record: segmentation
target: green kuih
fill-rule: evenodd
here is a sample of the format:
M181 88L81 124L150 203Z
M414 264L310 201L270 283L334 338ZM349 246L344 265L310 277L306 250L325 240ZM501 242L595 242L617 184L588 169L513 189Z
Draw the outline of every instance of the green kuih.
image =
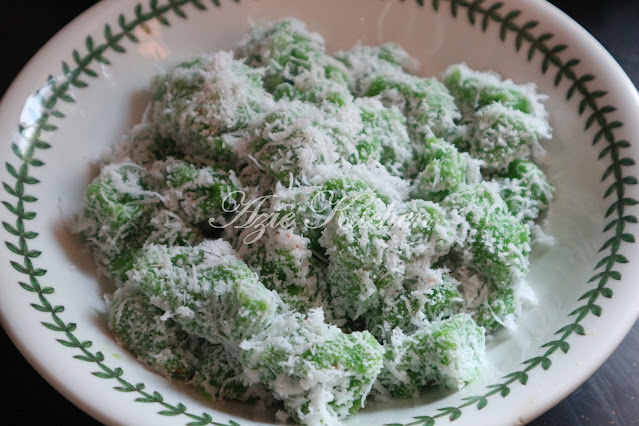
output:
M303 22L293 18L287 18L262 26L254 26L240 44L238 51L239 56L244 57L247 65L264 69L264 86L270 93L291 93L293 100L308 96L302 92L313 94L313 99L304 99L310 101L316 101L322 99L322 93L327 94L332 93L336 98L329 96L325 99L339 104L342 97L352 99L347 90L343 91L339 90L339 85L347 89L348 79L348 71L344 65L325 53L324 39L319 34L309 32Z
M153 244L161 244L169 246L193 246L199 244L203 239L201 234L197 229L193 228L179 216L169 210L162 208L157 208L153 213L148 222L143 228L143 243L139 246ZM137 243L132 243L131 247L137 246Z
M189 382L197 389L200 394L213 401L228 399L246 401L262 400L267 402L272 400L265 387L260 384L249 385L242 366L236 355L231 353L224 345L211 343L201 338L198 345L193 351L193 355L198 361L193 377Z
M337 52L335 56L338 60L345 64L349 70L351 78L349 84L352 92L357 96L364 96L369 85L371 77L379 73L388 73L405 71L410 72L416 71L419 66L419 62L408 54L401 46L393 43L388 43L378 46L368 46L358 45L349 50Z
M319 166L335 164L340 158L338 150L341 143L351 144L350 140L344 138L333 128L326 124L324 115L319 109L311 105L297 101L289 102L279 101L275 110L268 114L255 130L255 137L248 143L248 152L259 162L260 166L280 181L286 183L298 179L302 176L310 177L315 175Z
M279 311L285 308L278 295L267 289L263 285L245 263L238 259L228 243L222 240L207 240L195 247L169 247L161 245L150 245L144 248L129 274L129 283L137 284L156 306L171 313L172 317L188 332L204 338L214 343L237 344L247 337L264 329Z
M528 271L529 266L530 240L530 231L528 227L522 224L513 216L509 214L492 214L485 218L473 240L470 250L472 257L472 265L487 278L489 282L499 288L510 288L519 282Z
M413 151L406 127L406 119L397 107L388 108L374 98L360 98L355 101L356 106L359 107L362 124L362 133L356 137L356 152L347 159L354 164L364 164L374 161L379 161L391 174L401 177L404 171L410 167Z
M156 161L163 160L168 157L178 158L182 156L173 140L161 136L156 125L145 123L134 126L116 149L119 158L130 158L134 163L147 168L152 166Z
M392 225L385 222L383 218L388 211L388 206L379 198L370 192L366 197L357 197L350 201L345 208L338 210L333 219L326 227L319 242L326 250L329 260L327 271L327 282L333 298L332 304L341 308L352 319L356 319L365 312L375 308L379 303L380 291L391 286L401 286L405 265L402 255L402 247L404 243L401 233L394 232Z
M322 186L296 186L286 187L282 185L278 185L275 190L272 208L273 212L281 217L291 218L293 221L292 229L299 235L304 238L308 239L308 249L312 251L319 252L324 250L318 243L326 223L329 219L335 202L332 198L331 194L324 191Z
M530 230L509 213L505 204L494 185L481 183L476 185L465 185L444 199L442 204L449 214L454 214L453 222L457 224L458 237L456 250L462 257L465 263L481 273L490 283L501 288L512 287L528 272L530 247Z
M111 273L118 277L122 282L126 281L128 272L132 268L135 261L140 252L145 245L154 244L161 244L169 246L191 246L196 245L202 241L202 235L198 230L193 228L180 217L171 211L158 206L152 213L148 222L143 224L136 239L130 240L122 250L121 254L111 266Z
M475 235L477 230L487 216L496 213L501 214L507 212L507 206L499 194L499 186L485 182L475 184L469 185L460 185L457 190L448 195L440 204L448 212L451 222L457 226L457 230L458 236L456 240L461 246L465 245L468 239Z
M538 218L540 213L544 211L549 206L552 201L554 192L554 186L540 168L530 161L516 160L508 166L508 173L501 179L497 179L500 186L500 194L505 201L511 214L515 216L521 221L525 223L532 223Z
M108 315L108 327L115 335L119 343L134 354L137 359L164 376L189 380L193 375L199 360L192 354L199 340L188 335L177 322L170 318L165 318L165 312L151 304L148 297L132 286L127 286L118 290L109 306Z
M514 289L512 288L501 288L494 285L490 285L484 301L473 308L470 311L476 323L486 329L487 333L492 333L505 325L509 328L513 328L516 320L521 311L521 303Z
M157 127L161 136L175 141L179 150L189 157L208 160L225 168L232 167L237 158L232 150L235 138L229 133L244 129L259 114L269 110L273 104L272 97L263 90L260 71L249 67L242 62L233 59L232 53L223 51L212 55L204 55L179 65L164 75L156 78L153 88L153 98L150 109L150 118Z
M273 92L274 99L278 101L282 99L290 101L295 100L319 105L330 109L330 106L337 107L343 107L353 102L353 96L346 85L327 79L316 79L309 76L304 80L297 76L295 85L288 83L281 83Z
M444 74L444 83L453 95L457 103L465 115L471 115L475 111L490 104L498 103L530 115L541 117L546 115L544 107L541 103L542 97L536 93L536 88L534 84L518 85L509 80L503 81L499 75L491 72L480 72L472 70L464 64L457 64L449 67Z
M446 211L439 205L430 201L418 200L411 200L401 204L396 208L398 216L396 226L404 228L402 251L401 257L409 263L416 263L422 266L429 266L448 253L455 242L456 232L454 225L446 218Z
M313 307L322 306L322 295L318 287L322 272L309 247L309 240L287 229L274 229L270 228L259 240L251 243L243 241L238 253L252 270L257 273L261 281L268 289L276 291L284 302L296 310L304 313ZM246 233L240 236L241 240L251 239Z
M89 244L100 267L117 277L122 278L131 262L130 243L139 248L143 243L144 229L157 206L161 201L158 193L148 190L141 180L147 171L134 163L125 162L110 164L104 167L86 190L83 209L76 224L76 229Z
M309 240L307 248L318 253L323 253L324 249L319 242L325 226L333 217L334 210L344 208L348 205L349 200L358 197L369 197L374 191L362 181L352 178L337 177L328 180L322 184L309 186L285 187L281 185L277 186L274 195L273 211L278 213L282 216L289 214L295 220L294 227L295 232Z
M414 144L423 145L432 136L447 139L457 135L456 122L461 116L452 96L441 82L433 78L422 78L399 72L393 72L378 75L372 80L366 92L365 96L378 96L386 106L394 105L400 108L407 117L408 131Z
M383 349L373 336L367 332L343 333L337 326L325 324L321 310L312 310L306 315L295 313L279 316L266 330L253 336L241 344L242 358L246 373L253 383L262 383L270 388L276 399L281 400L290 416L302 425L319 425L338 424L339 420L357 412L364 405L366 397L382 367Z
M418 165L420 170L412 196L416 198L438 202L442 201L446 196L455 191L463 184L473 184L481 181L480 162L472 158L469 154L461 152L452 144L438 138L429 138L423 148Z
M422 269L412 277L406 279L402 288L386 292L379 306L365 315L366 328L380 340L389 341L394 329L399 328L406 333L411 333L425 326L430 322L447 318L458 313L461 309L463 299L458 289L459 283L444 270Z
M85 196L85 205L76 225L76 229L89 243L93 248L95 258L101 267L120 282L126 281L127 275L144 244L158 244L186 246L197 244L201 241L200 233L174 213L165 208L162 195L149 183L150 179L146 170L135 164L126 162L107 165L88 187Z
M421 387L428 385L437 385L455 389L461 388L477 378L481 373L486 361L485 352L485 338L484 329L478 326L468 314L458 314L448 319L433 322L409 335L405 334L398 330L393 335L390 343L386 345L386 352L384 358L384 368L378 378L376 389L382 393L399 398L409 398L417 396Z
M527 160L537 151L542 151L540 141L551 137L551 131L547 121L527 114L499 103L493 103L477 111L470 143L470 153L473 157L484 161L484 170L491 173L503 173L507 171L510 163L516 160Z
M133 286L126 286L116 292L114 298L109 307L108 324L120 344L129 350L142 362L164 376L186 380L196 386L199 392L213 400L224 398L242 400L262 398L266 396L265 389L260 385L248 386L240 363L223 345L211 343L203 339L191 336L172 318L165 318L165 312L150 303L149 298Z
M227 173L221 171L213 167L197 167L192 164L180 161L166 161L159 165L164 179L164 195L167 203L171 204L172 209L187 221L194 224L200 224L212 221L217 222L224 216L228 216L237 209L241 194Z

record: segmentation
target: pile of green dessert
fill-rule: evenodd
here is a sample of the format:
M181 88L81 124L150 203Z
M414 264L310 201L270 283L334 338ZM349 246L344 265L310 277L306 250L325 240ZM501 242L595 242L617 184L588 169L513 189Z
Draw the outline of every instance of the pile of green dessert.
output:
M285 409L277 414L307 425L334 424L363 407L368 396L411 398L427 386L463 387L480 375L485 359L486 336L503 326L513 328L520 309L532 238L538 233L540 217L552 201L554 188L537 164L545 152L539 142L552 136L543 101L533 84L517 85L490 72L475 72L463 64L450 66L441 80L414 75L418 62L398 45L362 46L328 55L322 36L308 31L303 23L291 18L252 28L235 51L205 54L180 64L154 80L151 101L142 124L132 128L88 188L76 228L91 248L99 268L119 285L108 307L108 324L119 342L142 362L167 377L184 380L212 399L279 401Z

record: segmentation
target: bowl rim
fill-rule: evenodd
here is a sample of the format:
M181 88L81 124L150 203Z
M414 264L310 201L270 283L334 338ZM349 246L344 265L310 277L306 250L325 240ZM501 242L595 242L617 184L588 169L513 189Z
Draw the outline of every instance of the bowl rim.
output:
M620 281L623 276L614 268L628 263L629 259L621 251L634 241L634 235L624 227L636 217L625 212L638 201L626 195L630 186L636 184L635 174L627 172L634 163L631 157L620 158L621 153L631 146L623 144L615 137L615 130L624 126L623 122L609 118L615 112L609 104L600 105L598 101L606 93L590 89L588 82L595 80L592 74L579 75L575 70L578 64L563 58L564 44L553 44L553 33L536 34L532 18L523 23L520 18L528 13L543 17L553 30L576 43L579 39L580 48L591 53L590 62L598 60L609 78L615 80L616 91L624 94L625 100L639 112L639 94L629 78L614 59L597 40L578 24L553 5L543 0L526 1L520 0L487 1L449 0L415 0L420 6L431 7L438 13L466 14L472 25L482 26L500 25L500 40L504 43L510 34L515 34L515 46L529 47L533 53L544 57L542 75L555 68L559 70L556 78L573 80L572 96L582 96L580 108L590 112L586 121L587 128L598 126L600 130L596 133L594 143L607 142L610 147L602 159L612 155L613 164L606 171L606 177L615 176L611 194L619 196L612 203L607 217L613 214L612 228L616 234L606 242L602 250L611 253L601 259L591 280L600 284L583 295L589 300L571 314L576 320L561 329L562 337L551 344L544 355L531 358L526 368L507 376L505 381L484 394L473 397L458 407L450 407L427 418L424 424L445 417L451 420L459 418L464 407L472 405L484 408L487 398L498 393L505 397L510 391L510 384L519 382L524 386L528 379L527 372L539 366L546 370L552 365L551 356L558 349L567 353L570 346L566 339L576 334L581 336L586 332L580 323L584 318L601 315L601 307L595 303L599 296L611 297L611 291L607 285L611 280ZM67 52L87 34L86 29L113 19L123 10L129 10L130 4L124 0L117 2L100 2L84 12L52 37L26 65L7 90L0 104L0 117L5 116L15 101L24 101L23 93L30 93L35 84L43 82L41 64L49 65L61 59L56 51ZM82 392L71 387L63 374L51 371L41 357L34 352L23 334L18 333L15 318L6 317L5 298L0 298L0 321L11 339L23 355L42 377L75 405L103 423L117 423L123 419ZM542 402L532 407L526 407L521 415L528 421L536 417L569 394L588 378L605 361L621 342L639 316L639 308L624 317L625 321L607 336L607 345L597 353L596 359L578 374L573 375L571 383L554 392ZM35 271L29 256L25 256L23 263L11 262L14 270L32 277ZM172 4L180 4L190 8L189 13L202 2L195 0L173 0ZM29 231L11 230L5 225L7 241ZM10 252L3 252L3 256L23 253L22 249L16 246L11 247L6 243ZM15 170L8 170L18 181L28 179ZM179 8L166 7L166 13L180 14ZM167 6L170 2L150 0L161 8ZM124 39L125 34L116 29L113 33ZM109 47L117 51L118 42ZM140 16L136 8L135 15Z

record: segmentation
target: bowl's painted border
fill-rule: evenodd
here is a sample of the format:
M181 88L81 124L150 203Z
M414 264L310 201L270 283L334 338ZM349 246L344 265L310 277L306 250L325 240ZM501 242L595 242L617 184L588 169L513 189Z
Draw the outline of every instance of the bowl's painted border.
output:
M584 129L598 128L592 143L604 145L598 159L610 162L602 177L602 182L612 176L614 180L603 196L612 200L605 216L608 221L603 232L613 230L614 234L600 249L604 256L595 267L595 274L589 281L597 284L578 299L584 303L569 314L570 322L555 332L557 338L542 345L543 353L522 363L524 367L505 376L502 382L489 385L485 394L466 397L461 405L436 409L436 414L416 417L406 425L433 426L438 418L447 417L452 421L461 417L464 408L474 404L479 411L487 406L490 397L497 394L507 397L513 384L527 385L529 372L539 366L546 370L552 366L551 356L559 349L566 354L570 349L569 339L573 334L586 335L582 322L589 315L601 316L602 308L596 303L599 297L612 298L613 292L608 286L610 280L620 280L622 276L615 268L618 264L628 263L628 259L619 252L622 246L635 242L635 236L626 230L626 224L638 222L637 217L626 213L626 208L639 202L625 195L626 186L638 184L637 178L624 173L624 168L635 165L635 160L622 154L631 144L625 140L617 140L615 133L624 123L607 118L617 108L598 102L607 92L588 88L596 78L590 74L579 75L573 70L581 61L575 58L566 60L560 55L568 46L552 43L553 33L534 34L538 21L522 21L520 10L504 11L504 3L482 0L415 0L423 8L428 3L436 12L446 6L454 18L465 15L470 26L479 26L484 33L491 26L499 25L499 36L502 42L514 41L517 51L525 50L529 63L537 55L543 55L541 74L555 73L554 85L558 86L565 79L571 82L565 98L580 97L579 114L586 117ZM48 298L55 289L40 282L48 271L35 265L41 252L29 248L29 242L38 238L38 233L28 228L28 222L34 219L37 213L29 208L39 200L28 193L28 188L40 182L29 174L32 168L46 165L35 154L51 147L46 137L58 129L57 124L66 117L57 107L60 103L74 103L70 88L87 88L91 79L98 78L98 73L91 68L97 64L110 65L107 55L126 53L125 43L138 43L133 31L153 19L166 26L170 25L169 17L189 19L185 11L204 11L212 7L221 8L220 0L149 0L148 7L138 4L134 7L134 18L130 19L121 13L116 30L107 24L104 28L104 40L97 41L91 36L86 36L84 52L72 51L73 64L62 61L63 80L49 77L47 82L51 95L41 97L43 112L32 129L18 129L28 143L21 149L14 142L11 149L19 161L14 164L6 163L7 172L16 180L2 183L4 190L15 201L2 203L15 218L15 223L2 222L3 227L18 240L4 241L7 248L23 260L10 262L14 269L25 276L26 282L17 283L25 290L37 296L37 302L30 305L36 310L49 315L50 319L42 322L43 326L59 334L58 343L78 350L75 359L96 364L99 370L91 373L100 378L117 382L115 390L134 394L137 402L155 404L161 409L158 414L164 416L184 416L194 425L239 426L237 422L218 423L207 413L193 414L181 403L168 403L158 391L146 390L143 383L133 384L126 380L122 368L108 366L101 351L91 352L92 342L76 337L76 324L62 319L64 306L52 305Z

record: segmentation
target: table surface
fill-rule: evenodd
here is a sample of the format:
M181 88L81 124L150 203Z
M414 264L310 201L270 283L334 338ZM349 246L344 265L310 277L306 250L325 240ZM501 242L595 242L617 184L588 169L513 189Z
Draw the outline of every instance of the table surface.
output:
M621 345L596 373L568 397L530 424L534 426L605 425L639 425L639 323L637 323ZM98 423L67 401L36 373L24 359L2 330L0 338L0 350L3 360L0 369L2 376L11 387L0 400L0 410L5 424L73 424L92 425ZM21 2L15 2L20 9L3 13L6 18L0 28L0 51L3 57L0 72L0 96L4 93L13 79L34 53L52 36L67 23L97 1L95 0L73 0L64 2L38 1L37 7L27 7ZM553 0L555 4L576 20L595 36L621 64L635 84L639 86L639 2L635 0ZM33 400L55 408L55 411L40 409L34 410Z

